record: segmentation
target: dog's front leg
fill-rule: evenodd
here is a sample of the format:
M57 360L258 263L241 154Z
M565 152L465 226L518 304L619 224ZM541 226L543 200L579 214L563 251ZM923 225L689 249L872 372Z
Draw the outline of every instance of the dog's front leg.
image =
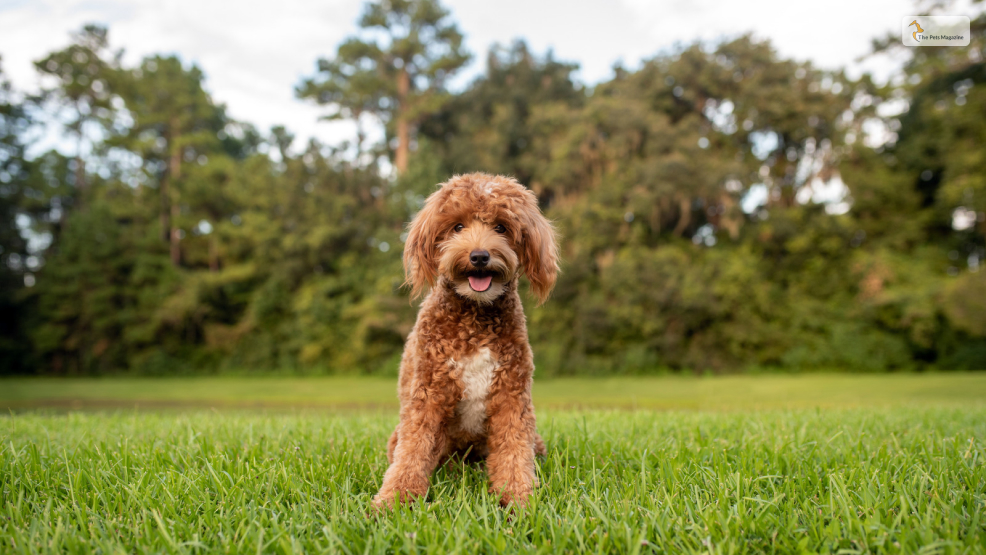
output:
M445 410L428 397L424 399L417 399L413 406L403 412L397 435L397 443L393 451L393 460L387 470L380 490L373 500L373 504L377 509L394 506L395 501L402 502L426 495L429 485L429 478L441 456L445 453L448 444L444 421Z
M501 496L500 502L504 507L513 502L516 506L524 507L536 481L534 460L535 450L535 418L529 389L521 387L513 391L506 387L494 395L490 402L487 469L491 484L490 491Z

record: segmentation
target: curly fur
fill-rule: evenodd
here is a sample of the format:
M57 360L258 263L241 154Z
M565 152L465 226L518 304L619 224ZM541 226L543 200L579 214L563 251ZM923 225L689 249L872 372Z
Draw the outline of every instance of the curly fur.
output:
M544 303L554 285L558 271L556 238L552 227L539 210L535 195L512 178L478 173L453 177L432 194L410 225L404 251L405 278L415 297L429 289L405 346L399 376L400 421L388 443L389 467L373 503L377 509L426 495L432 470L453 455L467 453L485 459L491 491L499 495L502 503L524 506L536 482L534 457L545 453L545 446L536 431L531 389L534 364L518 289L519 277L524 272L539 303ZM489 263L482 270L493 278L486 291L475 291L467 278L477 272L469 257L475 251L489 252Z

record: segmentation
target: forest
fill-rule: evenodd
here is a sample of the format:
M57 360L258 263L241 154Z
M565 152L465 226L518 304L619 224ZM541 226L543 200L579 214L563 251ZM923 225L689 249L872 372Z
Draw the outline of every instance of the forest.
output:
M887 83L782 57L770 44L751 35L675 46L591 86L575 79L579 64L532 51L522 40L481 53L467 52L454 17L435 0L368 2L349 39L316 61L294 90L299 99L322 107L326 118L356 121L354 137L340 144L300 143L284 126L265 129L232 119L207 91L207 76L192 62L165 54L126 65L107 27L88 24L35 64L45 88L37 94L16 90L0 73L0 374L62 375L252 373L393 375L417 309L403 283L401 260L405 226L436 186L454 174L480 171L513 176L533 190L561 236L562 272L552 297L541 308L525 299L538 376L637 374L680 372L986 370L986 74L986 15L973 19L970 46L905 48L897 37L875 37L873 53L898 51L907 61ZM486 56L482 74L459 90L448 84L476 56ZM38 154L31 149L41 127L60 135L59 148Z

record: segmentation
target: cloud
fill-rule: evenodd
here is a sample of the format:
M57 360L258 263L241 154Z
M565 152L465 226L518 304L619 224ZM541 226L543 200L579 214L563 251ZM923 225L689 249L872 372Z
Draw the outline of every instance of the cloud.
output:
M321 109L294 99L293 88L303 76L312 74L317 57L331 54L345 37L355 32L362 4L360 0L279 0L275 2L195 0L15 0L0 4L0 48L4 70L19 89L35 89L38 83L31 61L68 44L69 34L89 22L108 24L113 47L124 47L128 64L152 53L175 53L201 67L207 76L206 86L217 101L225 102L232 117L254 123L263 131L273 124L284 124L300 137L299 145L313 136L331 144L354 136L350 124L317 122ZM577 2L554 0L504 0L495 3L453 0L446 2L475 56L472 66L453 83L460 88L483 71L487 49L494 43L508 44L520 36L539 54L552 48L557 59L581 63L580 79L592 83L607 79L617 60L631 67L678 42L734 36L752 30L756 36L771 39L782 56L811 60L827 69L843 66L869 51L870 40L896 28L908 5L897 0L831 0L823 4L770 0L738 3L721 0L703 0L674 4L636 0ZM889 71L886 63L876 69Z
M300 137L300 144L313 136L332 144L352 136L352 125L340 122L326 123L317 121L322 109L294 99L293 87L304 76L312 73L317 56L330 53L345 36L353 31L360 7L359 1L315 2L304 0L280 0L276 2L212 2L197 0L39 0L0 7L0 50L5 74L22 90L36 90L39 82L31 62L67 45L70 33L91 22L109 25L112 47L125 49L125 63L135 64L144 56L156 53L177 54L188 63L197 63L207 75L206 86L216 101L226 103L231 117L253 123L263 131L275 124L284 124Z

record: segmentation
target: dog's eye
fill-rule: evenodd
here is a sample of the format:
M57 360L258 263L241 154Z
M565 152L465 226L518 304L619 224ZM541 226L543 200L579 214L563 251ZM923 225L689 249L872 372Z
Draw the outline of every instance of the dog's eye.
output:
M506 232L506 228L503 224L498 224L494 227L494 231L498 233L502 234Z
M460 232L464 229L464 225L460 223L461 224L456 224L454 227L454 231L456 232Z

